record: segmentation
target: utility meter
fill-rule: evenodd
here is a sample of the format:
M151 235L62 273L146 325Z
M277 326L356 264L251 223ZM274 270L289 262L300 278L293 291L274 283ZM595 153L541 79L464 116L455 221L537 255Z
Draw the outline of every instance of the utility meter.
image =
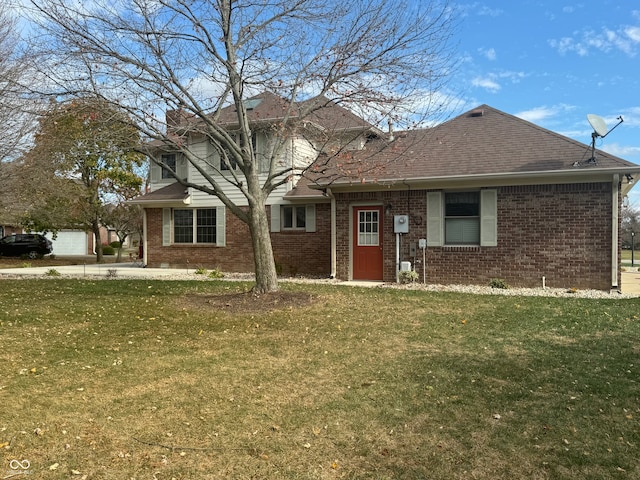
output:
M409 233L409 215L394 215L394 233Z

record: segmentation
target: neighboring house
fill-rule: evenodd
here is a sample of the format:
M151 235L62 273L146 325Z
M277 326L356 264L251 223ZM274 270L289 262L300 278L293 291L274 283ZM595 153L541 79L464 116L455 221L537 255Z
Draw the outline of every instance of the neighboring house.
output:
M14 181L10 182L12 175L14 178L25 175L20 171L21 165L16 162L9 162L2 165L0 177L0 237L12 234L27 233L21 225L21 220L25 213L33 206L29 199L21 199ZM53 255L72 256L81 256L93 254L93 236L81 230L68 229L58 231L55 240L50 232L45 235L53 242Z
M340 127L351 134L341 139L349 145L325 165L323 157L300 179L296 178L268 198L274 254L281 273L330 276L346 280L396 281L399 268L412 268L428 283L486 284L495 277L515 286L539 286L607 289L620 287L620 224L622 200L640 174L639 166L598 150L592 155L591 147L484 105L433 128L384 134L342 109L344 117L334 115L339 107L317 117L319 125L342 118ZM151 169L151 192L136 200L145 207L145 259L148 266L184 266L188 264L244 272L253 270L252 251L247 227L227 211L218 199L181 186L173 178L163 178L161 168ZM304 164L317 156L305 135L292 139L292 147L283 160ZM191 180L198 176L195 169L173 152L159 152L163 161L174 162L180 175ZM268 144L268 129L259 130L257 145ZM209 232L200 237L192 231ZM273 116L256 117L279 121Z

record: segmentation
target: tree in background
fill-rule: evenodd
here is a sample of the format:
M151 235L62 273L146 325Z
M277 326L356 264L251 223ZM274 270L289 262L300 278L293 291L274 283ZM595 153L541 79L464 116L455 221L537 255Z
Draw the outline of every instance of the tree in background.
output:
M278 290L266 205L267 197L277 188L290 181L291 176L305 174L298 165L283 165L278 162L292 134L314 121L314 114L331 105L343 106L375 122L383 119L401 127L431 121L445 110L450 100L443 88L453 65L450 41L454 31L455 16L447 2L383 0L99 0L71 3L65 0L32 0L32 17L48 35L42 37L41 51L49 53L49 61L40 63L48 71L49 89L63 95L89 92L126 109L144 136L161 144L163 149L180 152L207 181L204 185L178 180L183 184L219 198L228 210L248 225L253 248L256 280L255 293ZM275 115L282 120L270 131L275 140L266 159L258 158L252 143L252 129L245 100L265 90L284 99ZM231 168L205 171L202 160L185 139L196 135L210 142ZM179 111L193 120L180 133L165 124L164 110ZM330 156L341 153L328 147L336 144L336 132L325 127L318 152ZM220 122L219 111L229 105L235 106L234 132L228 131L230 121ZM242 193L242 203L233 201L230 191Z
M621 237L623 247L627 248L631 248L632 244L632 231L635 236L633 244L636 249L640 246L638 243L640 242L640 209L630 206L622 208L622 214Z
M139 133L131 124L125 113L109 103L94 97L88 97L60 103L53 103L47 113L41 117L39 129L35 137L35 147L25 156L24 193L33 200L25 222L32 230L54 232L62 228L81 228L94 234L97 262L102 262L102 242L100 230L106 216L106 205L115 199L131 197L139 194L142 180L135 170L145 159L137 150L140 144Z
M26 99L24 94L26 90L24 84L33 80L32 72L29 66L30 55L21 49L17 32L15 19L10 15L6 5L2 4L0 8L0 124L2 128L0 139L0 224L7 223L17 225L20 207L14 200L19 192L18 181L20 177L19 158L26 149L35 125L34 102Z
M129 204L122 202L116 205L112 205L108 207L104 219L104 224L115 230L120 245L118 249L117 258L116 262L120 262L122 258L122 247L126 240L131 237L141 240L143 233L143 210L141 206Z

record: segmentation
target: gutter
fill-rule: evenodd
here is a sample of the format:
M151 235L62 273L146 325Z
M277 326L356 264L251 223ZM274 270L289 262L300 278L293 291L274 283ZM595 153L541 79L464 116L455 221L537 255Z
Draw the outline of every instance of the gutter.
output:
M448 175L408 178L374 178L369 182L362 182L357 179L345 180L336 180L330 183L334 189L341 188L363 190L369 190L373 188L386 189L393 187L403 188L409 185L425 187L430 184L441 185L446 182L462 182L466 183L496 181L509 182L514 179L528 180L531 184L538 183L538 179L543 180L556 177L556 183L565 183L569 178L603 176L608 180L613 173L621 176L627 174L640 177L640 164L622 167L604 168L600 169L596 168L582 169L577 168L551 171L533 171L513 173L470 174ZM327 188L320 185L310 185L310 188ZM631 190L625 182L625 190Z

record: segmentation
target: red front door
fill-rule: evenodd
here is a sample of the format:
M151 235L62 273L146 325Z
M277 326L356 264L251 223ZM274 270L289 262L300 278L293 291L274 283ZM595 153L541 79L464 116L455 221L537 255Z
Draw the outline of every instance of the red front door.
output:
M355 207L353 221L353 280L383 280L383 248L382 207Z

